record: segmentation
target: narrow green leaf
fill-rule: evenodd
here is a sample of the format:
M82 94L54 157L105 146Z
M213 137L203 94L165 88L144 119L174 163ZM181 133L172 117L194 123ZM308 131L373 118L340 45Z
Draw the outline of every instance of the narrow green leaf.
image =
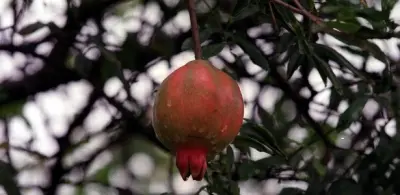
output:
M339 10L340 12L341 6L333 5L328 5L326 6L322 6L320 10L322 12L320 13L329 14L334 14L338 13Z
M282 191L278 194L281 195L301 195L305 192L304 191L298 188L295 188L290 187L282 189Z
M283 53L283 52L287 51L290 46L295 43L296 37L291 33L285 32L287 33L283 33L283 34L280 38L280 40L276 47L275 52L279 53Z
M336 38L341 41L350 45L352 45L356 46L365 51L367 51L371 53L372 55L373 56L382 62L387 65L388 63L388 59L386 55L376 44L364 39L360 39L356 37L348 36L337 34L336 35L332 35Z
M246 160L240 164L238 168L238 173L241 180L247 180L251 178L251 177L255 175L255 172L256 168L253 162L254 161Z
M75 195L85 195L85 189L83 185L77 185L75 189Z
M36 22L31 24L30 24L22 28L22 29L18 31L18 35L19 34L24 36L32 33L38 30L47 26L47 25L41 22Z
M240 130L240 135L242 135L254 138L257 140L261 140L259 141L264 142L264 138L256 131L252 124L252 122L247 122L243 124Z
M119 78L123 85L124 90L129 94L130 92L130 85L126 79L125 78L123 72L122 64L121 63L114 53L101 46L99 46L99 48L104 57L109 63L103 63L102 69L103 77L104 81L112 76L116 76ZM130 96L129 96L127 97L132 97Z
M341 6L341 8L340 12L338 12L336 16L337 16L337 19L341 21L352 20L356 17L355 6Z
M94 176L93 180L95 180L97 182L104 184L108 184L109 180L109 177L110 171L112 167L112 162L109 164L108 164L99 170L98 170Z
M346 194L357 195L361 195L363 194L362 190L362 186L358 184L352 179L341 179L332 183L332 184L329 189L327 194L330 195L341 195Z
M229 183L229 194L232 195L240 195L240 189L238 183L239 182L231 181Z
M216 43L214 44L210 44L202 47L202 57L205 59L207 59L214 56L218 55L223 49L225 45L224 43Z
M253 138L245 136L242 136L240 135L236 137L233 143L235 146L243 148L250 147L254 148L255 149L260 152L265 152L269 154L273 154L273 151L269 148L267 147L262 143Z
M276 127L276 121L275 117L259 105L257 107L257 112L262 122L261 122L263 126L267 126L273 129Z
M382 3L382 7L383 11L387 11L388 12L392 11L393 8L396 3L398 3L398 0L384 0L380 3Z
M291 11L283 6L276 4L272 4L272 5L277 11L278 15L281 20L280 20L285 28L290 32L296 32L296 28L300 27L299 26L299 23Z
M262 138L261 142L268 146L268 147L272 149L273 153L273 154L277 154L285 157L286 159L286 155L280 147L277 142L275 138L269 130L255 123L249 123L254 130L254 132L258 134L260 136L256 136Z
M248 5L238 12L238 13L233 16L232 21L238 21L246 18L255 14L260 11L260 7L255 5L250 4Z
M93 61L84 56L84 54L80 53L78 55L74 56L73 60L73 64L71 64L71 68L73 68L80 74L84 77L90 76L89 75L93 67Z
M301 64L300 64L304 58L303 54L302 56L298 51L295 51L291 56L288 63L287 68L287 78L290 79L293 75L295 71L299 68Z
M356 75L362 79L366 79L366 76L358 69L351 64L348 60L335 50L332 48L328 46L320 44L313 44L314 50L320 54L323 54L327 56L330 60L334 61L339 64L339 65L348 69Z
M26 102L26 100L24 99L20 100L15 100L6 104L0 105L0 117L10 117L23 114L22 113L22 110Z
M358 31L361 27L361 25L357 23L353 23L340 21L329 21L324 23L331 28L335 28L343 32L348 33L354 33Z
M358 119L361 115L363 109L369 98L370 97L364 96L363 96L356 99L355 100L355 101L351 103L349 107L340 115L337 127L339 129L345 129L351 125L351 123Z
M312 164L318 174L323 177L324 176L325 176L327 171L326 167L322 165L320 161L316 159L315 158L312 162Z
M308 53L306 55L307 63L309 63L313 67L317 68L318 71L322 80L326 86L328 78L323 69L321 71L321 67L319 66L318 65L316 61L315 63L315 59L312 54Z
M211 29L207 28L205 29L200 31L199 34L199 38L201 43L202 43L208 39L210 38L210 36L215 32ZM192 50L194 46L193 42L193 38L192 37L188 37L182 44L181 48L183 51L188 50Z
M234 153L232 148L229 144L226 151L227 164L228 165L226 165L229 171L230 174L231 171L230 170L232 169L234 162L235 158L234 160Z
M243 49L245 53L249 55L250 59L257 65L261 67L262 69L267 70L268 70L269 65L268 61L264 56L258 47L252 43L246 40L245 35L237 35L233 37L235 42Z
M222 11L228 14L230 14L234 11L236 4L237 6L238 0L220 0L219 3L219 7L221 10Z
M262 168L263 167L279 166L286 163L286 159L285 159L280 156L270 156L256 161L254 162L258 165L257 166Z
M317 67L316 67L319 71L320 74L323 74L327 76L328 77L339 94L342 94L343 92L343 87L337 77L332 70L330 66L326 61L322 59L317 55L314 54L314 57L319 63L316 64Z
M18 187L17 183L14 178L15 176L16 171L8 164L2 161L0 161L0 172L2 175L0 178L0 185L3 186L4 190L6 191L7 195L21 195L20 189Z

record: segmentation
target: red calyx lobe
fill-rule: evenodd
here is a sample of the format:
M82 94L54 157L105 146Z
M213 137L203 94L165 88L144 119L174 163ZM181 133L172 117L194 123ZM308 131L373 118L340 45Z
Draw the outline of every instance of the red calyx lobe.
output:
M193 180L200 181L203 179L207 168L207 164L206 157L207 149L206 149L202 147L188 147L182 146L184 147L179 147L176 152L176 165L181 175L182 179L186 181L189 176L191 175L193 179Z

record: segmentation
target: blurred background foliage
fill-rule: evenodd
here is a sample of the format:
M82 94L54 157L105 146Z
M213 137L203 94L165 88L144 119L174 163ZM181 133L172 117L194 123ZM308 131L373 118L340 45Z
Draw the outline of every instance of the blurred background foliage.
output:
M400 63L399 40L399 3L394 0L315 0L197 0L196 4L203 57L235 78L240 85L246 105L244 123L236 140L210 163L204 182L183 182L176 170L173 155L156 139L150 122L154 90L169 73L194 58L192 51L193 46L185 1L175 0L3 0L0 6L1 72L0 96L1 142L0 181L4 194L12 195L27 194L117 194L121 195L140 194L201 194L236 195L256 194L305 195L328 194L335 195L400 194L400 170L399 165L400 139L396 125L400 117L399 67Z

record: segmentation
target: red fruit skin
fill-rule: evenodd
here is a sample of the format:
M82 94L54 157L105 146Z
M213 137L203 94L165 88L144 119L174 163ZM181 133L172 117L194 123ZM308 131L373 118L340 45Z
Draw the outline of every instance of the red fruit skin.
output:
M162 82L156 95L153 110L153 117L152 124L159 140L174 153L176 153L176 164L180 172L183 179L186 180L191 175L194 180L202 180L206 171L207 165L207 159L211 159L233 141L238 133L243 121L244 107L243 99L238 85L230 76L211 65L208 61L202 60L195 60L189 62L172 73Z

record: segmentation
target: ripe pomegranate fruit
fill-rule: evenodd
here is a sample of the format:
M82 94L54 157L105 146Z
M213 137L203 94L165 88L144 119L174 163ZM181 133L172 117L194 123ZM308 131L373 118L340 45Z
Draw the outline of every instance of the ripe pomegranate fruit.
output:
M238 85L229 75L211 65L208 61L202 60L193 60L171 73L162 83L156 95L153 110L153 117L152 124L159 140L176 155L176 165L182 177L186 181L190 174L193 179L199 181L203 179L207 168L207 160L211 160L218 153L234 140L238 133L243 121L244 107L243 99Z

